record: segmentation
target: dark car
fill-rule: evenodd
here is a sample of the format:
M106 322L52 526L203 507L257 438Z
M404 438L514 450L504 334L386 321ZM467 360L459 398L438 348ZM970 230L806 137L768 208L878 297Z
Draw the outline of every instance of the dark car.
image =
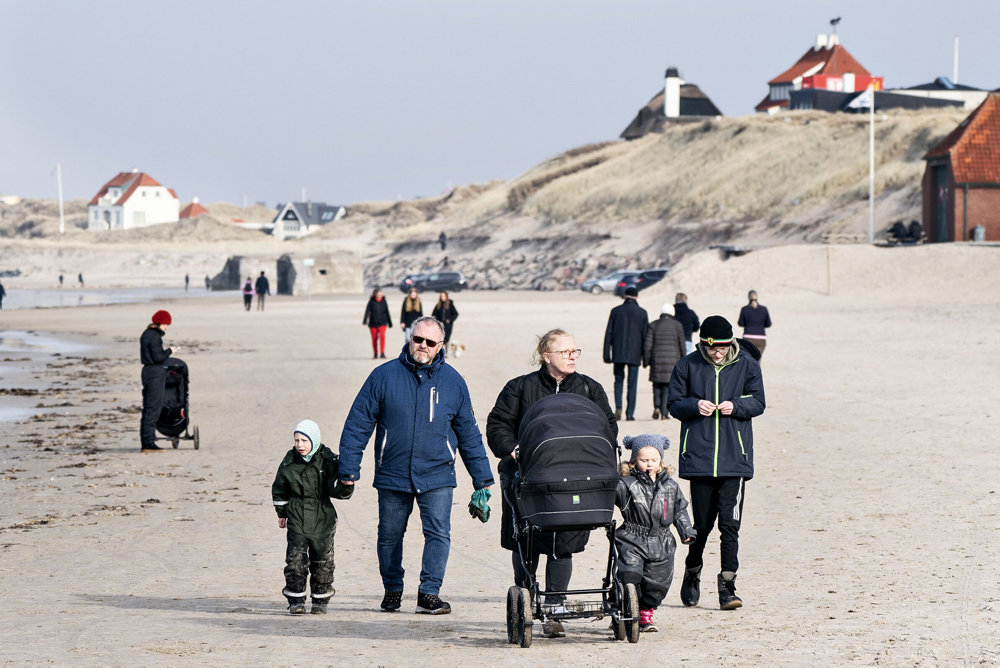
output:
M414 287L418 292L429 291L460 291L466 287L466 279L462 273L445 271L425 274L411 274L404 277L399 284L399 289L405 293Z
M619 297L623 296L626 289L633 286L638 292L656 283L664 278L670 269L664 268L657 268L655 269L649 269L625 276L617 283L614 290L614 294Z

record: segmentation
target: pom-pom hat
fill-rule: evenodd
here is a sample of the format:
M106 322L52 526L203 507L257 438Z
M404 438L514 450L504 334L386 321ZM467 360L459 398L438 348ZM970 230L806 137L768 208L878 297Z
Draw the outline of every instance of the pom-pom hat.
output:
M636 436L625 436L622 443L631 450L631 455L630 460L634 462L640 450L645 447L652 447L657 450L662 461L664 455L664 451L669 448L670 444L669 438L665 436L656 434L643 434Z

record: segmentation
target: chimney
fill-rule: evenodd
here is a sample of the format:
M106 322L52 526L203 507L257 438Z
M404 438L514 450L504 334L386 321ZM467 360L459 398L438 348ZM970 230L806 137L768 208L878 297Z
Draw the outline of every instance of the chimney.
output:
M818 34L816 40L816 45L815 49L818 50L825 49L827 46L827 35L823 34Z
M828 36L828 39L827 43L829 48L833 48L834 46L839 45L839 36L835 33Z
M666 118L678 118L680 114L680 87L683 82L680 78L678 70L674 67L670 67L666 70L665 77L664 102L664 113Z

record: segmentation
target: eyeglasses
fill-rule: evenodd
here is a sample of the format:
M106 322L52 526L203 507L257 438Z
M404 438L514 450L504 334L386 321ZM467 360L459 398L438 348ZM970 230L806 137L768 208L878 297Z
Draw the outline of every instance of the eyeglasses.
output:
M437 346L440 342L429 339L419 336L415 335L411 335L411 340L417 344L426 344L426 346L432 348Z
M578 358L582 353L582 349L572 349L557 351L551 351L551 354L556 354L560 355L563 359Z

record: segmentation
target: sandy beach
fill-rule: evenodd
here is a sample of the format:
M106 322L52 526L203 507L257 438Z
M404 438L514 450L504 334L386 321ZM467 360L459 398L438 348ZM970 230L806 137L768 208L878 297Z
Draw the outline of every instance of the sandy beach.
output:
M484 525L468 517L469 478L460 470L453 517L452 550L442 595L455 609L448 617L413 615L421 544L418 520L411 517L404 562L408 579L401 613L377 612L382 592L374 549L376 516L370 452L354 499L338 503L336 595L326 616L289 617L281 594L284 540L269 499L269 485L297 421L309 417L321 424L324 442L335 448L352 400L373 364L367 331L361 324L366 295L272 297L265 312L243 312L238 295L123 304L1 311L0 330L44 333L50 343L29 350L13 341L1 356L0 403L21 418L0 421L0 598L0 659L12 664L157 665L479 664L896 665L1000 664L1000 492L1000 459L997 455L1000 353L992 337L1000 328L1000 304L988 279L1000 271L1000 247L945 244L906 248L813 245L770 248L723 261L715 251L690 255L638 300L654 318L679 289L701 318L718 313L735 320L748 289L755 288L774 319L763 364L768 410L756 421L756 477L747 486L738 589L745 607L723 612L714 604L717 533L709 542L701 607L682 608L678 595L683 560L678 558L674 585L656 616L660 631L632 644L614 642L605 621L568 623L566 639L537 639L528 650L506 644L503 597L511 580L510 555L498 546L499 517ZM584 353L578 369L612 389L612 368L600 361L607 311L620 300L577 292L469 291L452 295L460 312L453 339L467 348L453 363L468 381L481 428L505 380L527 372L535 335L557 325L572 331ZM200 428L201 446L142 455L137 448L140 393L137 338L158 307L174 315L167 341L190 366L192 423ZM652 421L652 387L642 381L636 422L621 423L622 435L656 431L677 439L678 421ZM572 585L599 584L606 556L604 536L593 535L590 549L576 560ZM399 328L390 334L391 350L403 345ZM394 314L403 295L387 290ZM676 447L666 457L676 466Z

